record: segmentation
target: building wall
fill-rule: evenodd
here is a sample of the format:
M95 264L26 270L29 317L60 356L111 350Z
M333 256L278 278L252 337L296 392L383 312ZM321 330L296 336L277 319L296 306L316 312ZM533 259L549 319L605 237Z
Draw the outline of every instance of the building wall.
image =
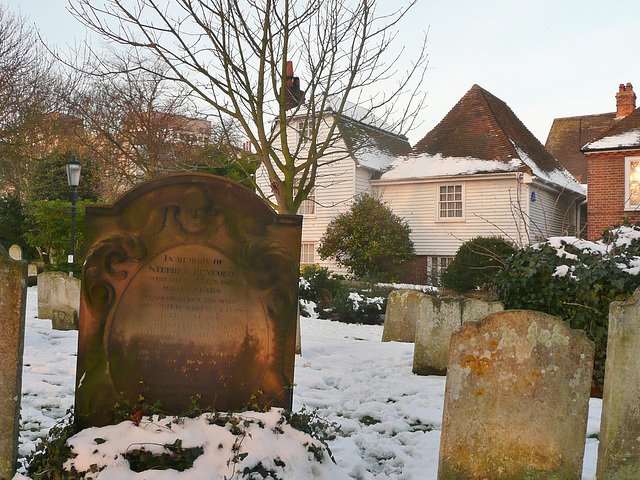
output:
M486 236L492 235L505 237L517 243L527 243L523 223L526 213L517 211L518 198L526 200L526 186L519 182L516 174L504 174L500 175L416 180L408 182L395 182L373 181L375 190L394 212L408 222L417 254L421 256L454 256L461 244L479 235ZM438 194L440 185L455 185L459 184L463 185L464 216L460 219L438 220Z
M631 155L639 155L635 152L617 152L587 153L589 183L588 200L588 239L593 241L599 237L604 230L622 221L627 218L633 221L640 221L640 212L628 211L624 210L625 196L625 157Z
M529 233L530 241L533 242L554 236L577 236L576 219L576 210L582 200L576 199L575 195L553 189L541 184L531 183L528 187L529 217Z

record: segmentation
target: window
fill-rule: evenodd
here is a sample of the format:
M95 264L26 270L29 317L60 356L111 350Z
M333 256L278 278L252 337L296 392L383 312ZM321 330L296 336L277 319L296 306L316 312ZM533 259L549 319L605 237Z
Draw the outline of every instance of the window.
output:
M462 220L464 216L463 201L463 185L459 184L460 185L440 185L438 188L438 219L441 220L458 221Z
M301 245L301 253L300 264L315 264L315 243L304 243L304 241Z
M625 189L625 210L636 210L640 209L640 157L627 157L625 160L625 176L626 180Z
M429 256L427 260L427 275L428 279L433 286L438 286L441 284L441 280L442 274L450 264L454 257L452 256Z
M299 140L302 145L306 144L309 138L308 124L305 122L298 122L298 127L297 129L299 137Z
M306 200L302 202L298 211L298 215L311 216L316 214L315 209L316 205L315 200L315 186L310 192Z

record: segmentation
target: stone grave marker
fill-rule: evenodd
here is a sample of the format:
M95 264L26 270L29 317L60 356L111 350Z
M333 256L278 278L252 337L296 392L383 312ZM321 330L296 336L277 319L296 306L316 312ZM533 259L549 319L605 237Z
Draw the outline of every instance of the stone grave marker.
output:
M76 400L76 414L81 426L110 424L115 403L125 398L135 402L141 394L152 403L159 400L168 414L184 412L195 395L201 395L199 405L221 411L238 409L250 402L268 406L291 407L296 335L297 297L302 216L277 214L253 192L229 180L205 174L177 174L138 184L111 206L88 206L85 211L85 249L80 315Z
M597 474L598 480L634 480L640 477L640 292L639 288L627 302L612 302L610 306L606 366L598 453Z
M461 479L492 480L530 479L581 480L594 350L584 331L572 330L560 319L543 313L527 311L505 311L489 315L480 322L468 322L452 335L445 395L438 475L439 480Z
M420 314L420 307L422 299L425 295L421 292L413 290L397 290L390 293L386 309L382 341L387 342L391 341L413 343L415 340L416 320Z
M79 311L81 283L80 279L73 277L69 277L68 273L51 271L49 272L44 272L38 275L38 318L42 318L53 319L53 309L60 307L69 307L77 311Z
M490 302L473 298L449 297L436 297L428 295L423 295L416 325L413 373L420 375L445 375L449 357L449 346L452 333L458 329L464 322L479 321L489 314L503 310L503 305L499 302Z
M5 249L0 246L0 425L0 478L12 479L18 450L20 404L21 394L25 320L27 262L13 260L8 255Z
M15 260L22 260L22 249L19 245L15 244L9 248L9 257Z
M37 277L38 273L37 266L36 264L29 264L28 267L28 286L33 286L37 284Z

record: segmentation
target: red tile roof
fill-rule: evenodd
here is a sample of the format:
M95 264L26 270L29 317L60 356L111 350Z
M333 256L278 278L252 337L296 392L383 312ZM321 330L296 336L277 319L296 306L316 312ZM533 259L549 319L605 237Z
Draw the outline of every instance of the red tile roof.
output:
M413 152L417 154L427 153L432 155L441 154L448 157L468 157L486 160L499 160L506 163L513 159L523 159L523 167L519 170L532 172L530 168L524 165L524 160L518 150L527 155L543 172L549 172L557 169L561 166L516 116L507 104L479 86L475 84L432 131L415 145Z
M602 114L555 118L545 144L548 151L568 170L582 183L588 183L587 172L587 163L585 155L581 152L581 148L588 143L599 137L614 124L616 112Z
M614 137L617 137L630 132L640 130L640 108L636 108L632 113L618 121L614 122L612 126L591 141L582 148L584 152L603 150L609 150L634 148L640 148L640 137L636 137L632 142L624 141L617 145Z

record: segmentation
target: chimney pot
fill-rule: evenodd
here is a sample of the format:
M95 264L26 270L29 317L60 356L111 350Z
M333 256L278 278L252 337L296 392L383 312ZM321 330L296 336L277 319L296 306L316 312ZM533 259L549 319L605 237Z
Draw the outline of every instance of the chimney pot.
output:
M620 119L625 117L630 114L635 110L636 106L636 95L633 91L632 84L627 82L626 87L624 84L620 84L618 93L616 93L616 104L617 108L616 115L616 119Z

